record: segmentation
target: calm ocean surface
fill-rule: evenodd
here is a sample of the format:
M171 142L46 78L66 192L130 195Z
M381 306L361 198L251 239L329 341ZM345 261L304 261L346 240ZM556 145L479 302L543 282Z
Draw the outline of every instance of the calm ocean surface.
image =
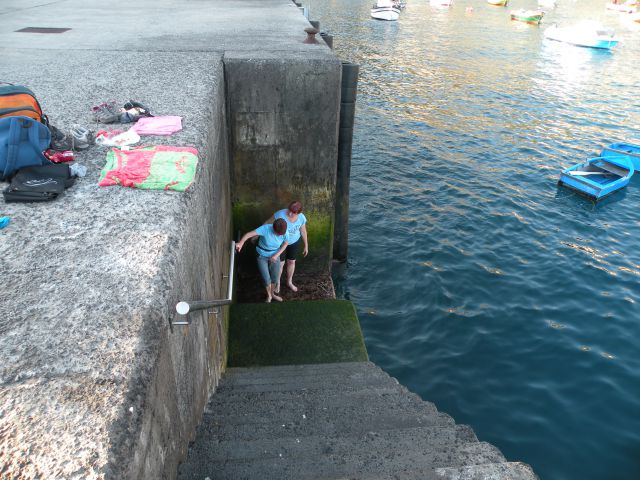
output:
M535 7L534 0L514 0L509 8L492 7L479 0L461 0L451 9L431 8L426 0L410 0L398 23L370 20L368 0L309 0L310 18L321 21L322 30L333 34L338 57L361 65L351 183L350 258L346 275L335 280L339 296L352 300L357 306L371 359L408 386L462 423L470 424L481 439L497 445L509 459L530 463L543 480L640 479L640 174L626 190L597 206L556 185L560 170L599 152L604 143L640 140L640 25L605 10L605 1L561 1L539 27L509 21L509 9ZM618 32L624 41L612 54L543 40L542 31L554 22L564 26L573 19L598 19Z

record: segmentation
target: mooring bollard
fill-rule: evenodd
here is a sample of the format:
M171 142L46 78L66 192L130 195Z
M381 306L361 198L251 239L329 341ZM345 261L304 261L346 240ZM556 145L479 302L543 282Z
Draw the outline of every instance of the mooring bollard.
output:
M319 43L315 36L315 35L320 32L315 28L311 27L308 27L303 30L307 33L307 36L303 43L308 44L319 44Z

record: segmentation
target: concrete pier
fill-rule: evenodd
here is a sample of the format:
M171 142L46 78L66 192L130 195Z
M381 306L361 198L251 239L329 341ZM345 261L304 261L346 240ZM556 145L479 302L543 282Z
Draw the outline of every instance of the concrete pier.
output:
M339 82L339 63L326 45L303 45L308 23L294 4L287 1L121 1L72 0L47 2L7 0L0 5L0 80L31 87L54 125L65 130L77 123L94 129L106 126L92 124L90 107L106 100L137 100L149 106L154 114L182 115L184 130L170 137L146 137L144 143L197 147L200 161L194 186L185 193L97 187L97 180L107 149L95 146L76 156L89 172L59 200L44 204L0 204L0 214L11 216L11 225L0 232L0 358L0 477L10 479L172 478L225 364L227 310L216 316L205 311L190 315L191 326L170 328L174 305L178 300L223 298L226 294L229 243L232 238L232 211L229 131L250 142L251 117L228 110L225 82L225 58L237 73L276 87L295 88L295 81L250 77L257 72L289 73L285 65L295 63L307 89L313 88L313 78L327 82L322 62L337 65L334 82ZM315 101L304 107L305 89L296 92L295 109L308 107L310 115L301 120L284 107L282 115L266 114L261 117L281 131L298 122L305 131L317 117L336 116ZM317 212L326 216L328 229L333 215L322 210L331 202L331 173L305 199L312 209L316 198L323 198ZM63 33L25 33L17 31L28 27L67 28ZM245 110L254 111L265 92L258 92ZM274 167L293 154L285 151L272 158ZM326 163L337 146L329 143L321 157ZM242 99L242 92L233 84L233 99ZM256 134L258 146L270 141Z

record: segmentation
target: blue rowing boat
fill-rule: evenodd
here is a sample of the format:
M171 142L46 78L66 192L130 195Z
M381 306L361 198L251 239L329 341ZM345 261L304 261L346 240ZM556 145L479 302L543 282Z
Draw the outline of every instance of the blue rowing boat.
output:
M559 180L559 184L574 190L595 200L603 198L623 188L628 184L630 179L634 172L634 167L631 161L624 157L614 156L616 157L598 157L590 159L583 163L574 166L562 172Z
M605 147L604 147L599 156L607 158L614 157L625 157L631 161L635 170L640 170L640 145L637 145L625 143L614 143Z

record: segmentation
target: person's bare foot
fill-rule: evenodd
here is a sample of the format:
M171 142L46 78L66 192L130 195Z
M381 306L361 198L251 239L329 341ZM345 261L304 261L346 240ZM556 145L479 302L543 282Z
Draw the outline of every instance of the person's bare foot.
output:
M265 301L265 303L271 303L272 299L272 298L270 295Z
M291 282L290 281L287 285L293 292L297 292L298 290L298 288Z
M273 294L272 296L275 301L281 302L283 301L282 297L281 297L277 295Z
M280 283L277 283L274 288L274 293L279 293L280 291Z

